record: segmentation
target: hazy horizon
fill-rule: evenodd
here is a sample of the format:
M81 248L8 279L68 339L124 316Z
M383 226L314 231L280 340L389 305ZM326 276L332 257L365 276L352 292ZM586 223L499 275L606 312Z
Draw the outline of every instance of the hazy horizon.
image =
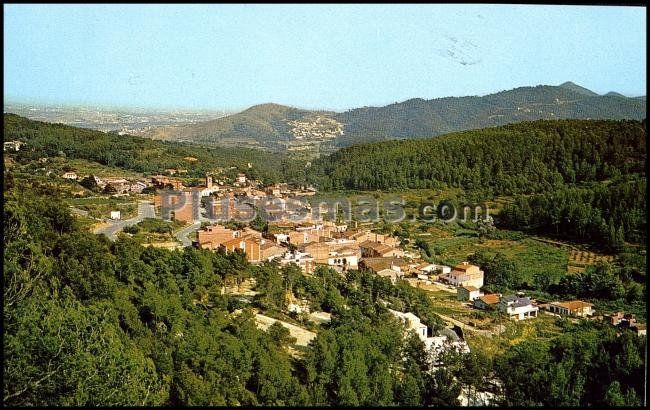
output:
M630 97L646 95L646 7L494 5L135 5L31 5L5 4L4 53L4 102L118 109L213 111L237 112L257 104L274 103L307 109L342 111L365 106L382 106L415 98L431 99L446 97L484 95L524 86L558 85L569 80L602 95L613 90Z

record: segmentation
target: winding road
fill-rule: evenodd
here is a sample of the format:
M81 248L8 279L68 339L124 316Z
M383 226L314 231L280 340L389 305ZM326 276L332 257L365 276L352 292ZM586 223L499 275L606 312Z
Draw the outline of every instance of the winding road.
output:
M186 227L185 227L178 231L174 233L174 237L181 242L184 247L192 246L192 241L188 237L191 233L197 230L201 227L201 221L198 221Z
M146 218L155 218L155 209L153 204L149 202L138 202L138 212L136 217L130 219L111 222L110 225L98 228L93 232L96 234L105 234L111 241L115 241L117 238L117 233L123 230L125 227L134 225L140 222Z

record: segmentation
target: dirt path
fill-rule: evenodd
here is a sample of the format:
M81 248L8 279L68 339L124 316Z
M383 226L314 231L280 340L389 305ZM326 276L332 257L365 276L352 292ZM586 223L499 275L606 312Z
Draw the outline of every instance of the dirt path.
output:
M464 323L450 317L439 313L434 313L442 319L447 322L460 327L464 331L470 331L482 335L489 337L501 333L504 329L504 327L498 328L491 330L479 329L473 326L468 325Z

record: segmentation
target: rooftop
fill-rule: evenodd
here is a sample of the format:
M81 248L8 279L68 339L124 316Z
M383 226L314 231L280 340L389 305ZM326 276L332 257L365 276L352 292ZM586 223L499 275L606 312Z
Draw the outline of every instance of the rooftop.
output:
M500 296L497 294L490 294L486 295L479 297L480 300L487 304L494 304L499 303L500 299Z
M593 306L593 304L579 300L573 300L575 301L557 302L552 303L552 305L560 306L565 308L571 311L573 311L584 308Z

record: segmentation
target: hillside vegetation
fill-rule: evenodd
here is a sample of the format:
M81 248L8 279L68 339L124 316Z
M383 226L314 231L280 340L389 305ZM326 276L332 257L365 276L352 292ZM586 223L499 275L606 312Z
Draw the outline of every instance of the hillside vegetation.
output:
M604 322L554 322L564 333L511 343L500 353L444 356L446 365L430 372L423 344L415 334L403 339L403 328L380 302L388 300L424 317L430 327L440 329L441 321L433 312L432 298L403 282L394 287L389 280L365 272L351 271L344 277L330 269L319 267L312 276L303 275L295 265L281 268L275 263L251 266L241 252L215 252L190 248L178 251L142 247L130 238L122 237L112 244L106 237L82 231L52 188L4 177L3 353L4 367L3 402L10 406L253 406L365 406L369 405L458 406L460 389L479 391L491 388L494 376L502 381L504 394L495 404L514 406L566 406L639 405L642 398L645 340L628 331L619 332ZM265 331L258 328L252 306L276 312L287 307L286 290L309 300L313 307L332 313L332 323L319 329L316 338L298 354L291 354L294 340L287 329L275 323ZM221 293L222 286L253 277L260 294L246 305L239 296Z
M208 148L186 143L155 141L146 138L127 135L120 136L115 133L106 133L59 124L53 124L30 120L13 114L4 114L4 141L19 140L27 143L27 148L17 153L19 160L36 160L41 157L53 157L64 156L69 159L82 159L96 162L104 166L115 167L142 173L158 173L170 168L189 170L187 175L199 177L216 168L225 168L234 166L252 176L271 181L279 181L283 167L289 167L286 155L279 153L268 153L253 149L214 147ZM252 167L248 168L249 162Z
M496 195L514 196L515 202L504 209L501 221L507 228L559 235L561 229L571 228L565 236L619 249L625 241L644 242L646 221L645 196L646 122L624 121L571 120L540 121L462 132L423 140L391 141L352 146L315 161L309 172L309 179L323 190L401 190L409 188L459 188L473 193L475 198L491 199Z

